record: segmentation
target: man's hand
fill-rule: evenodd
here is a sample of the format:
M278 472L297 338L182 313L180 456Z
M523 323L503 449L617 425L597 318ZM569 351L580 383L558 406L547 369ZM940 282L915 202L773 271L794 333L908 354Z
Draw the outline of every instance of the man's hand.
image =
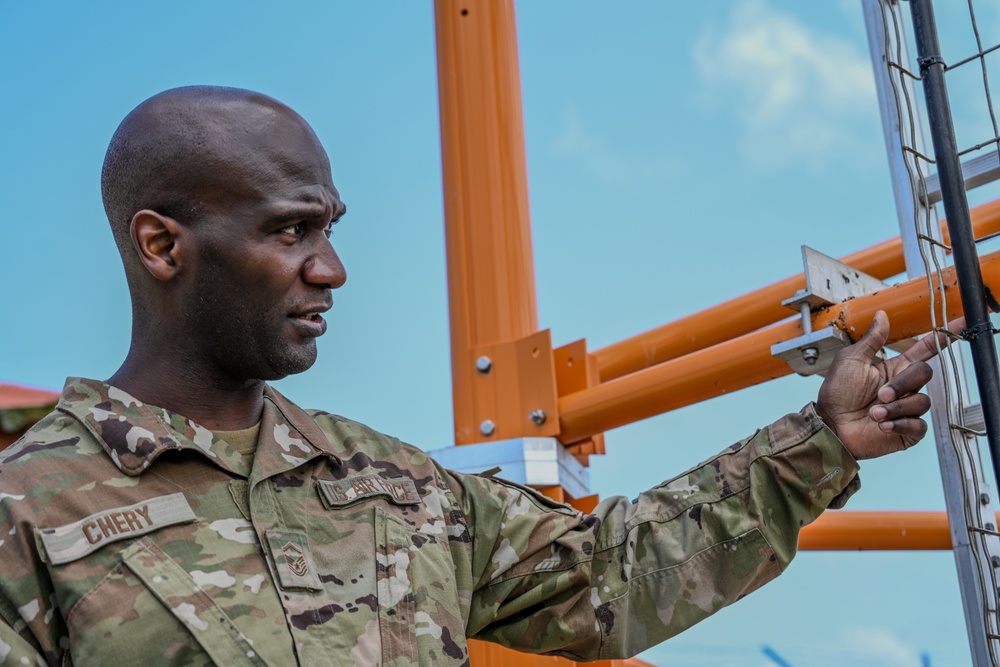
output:
M838 352L820 389L817 404L817 413L840 439L857 460L872 458L908 448L921 439L927 431L927 423L920 417L930 409L930 400L925 394L917 393L931 378L932 370L925 361L936 355L935 335L925 336L902 355L883 361L874 361L887 340L889 332L888 316L882 311L878 311L869 329L858 342ZM947 338L941 335L941 346L947 345Z

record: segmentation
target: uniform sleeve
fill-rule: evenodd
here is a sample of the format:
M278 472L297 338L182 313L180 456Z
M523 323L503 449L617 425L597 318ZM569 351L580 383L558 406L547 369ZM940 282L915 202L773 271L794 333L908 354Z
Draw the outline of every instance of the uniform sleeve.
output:
M644 493L633 502L621 497L607 498L588 516L530 490L498 480L449 473L449 483L466 518L472 542L471 575L473 586L467 635L524 651L560 655L578 660L626 658L673 636L778 576L795 556L799 531L832 504L839 506L860 486L856 461L809 406L739 442L703 464Z
M0 597L0 665L30 665L44 667L49 664L43 657L34 644L23 634L24 622L20 620L8 601ZM21 632L14 628L18 626L22 628Z

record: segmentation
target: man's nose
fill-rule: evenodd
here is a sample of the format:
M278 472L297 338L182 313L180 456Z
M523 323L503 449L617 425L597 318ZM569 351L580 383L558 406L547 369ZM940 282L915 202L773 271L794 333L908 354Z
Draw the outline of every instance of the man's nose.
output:
M329 242L325 242L306 263L303 269L303 278L307 283L329 289L336 289L342 286L346 281L346 270L337 253Z

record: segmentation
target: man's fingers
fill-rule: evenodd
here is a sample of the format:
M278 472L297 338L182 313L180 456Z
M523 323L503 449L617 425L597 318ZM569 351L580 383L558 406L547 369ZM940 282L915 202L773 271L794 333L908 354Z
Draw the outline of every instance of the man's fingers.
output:
M912 417L917 417L924 414L931 408L930 398L924 394L915 393L906 396L896 401L883 405L873 406L869 411L869 416L877 422L888 421Z
M930 366L924 362L918 361L907 366L879 389L877 395L884 404L894 401L898 398L917 391L931 379L933 372Z
M938 353L938 349L945 349L952 341L952 337L944 333L931 333L923 337L914 345L901 356L910 362L919 361L927 361L933 357ZM947 329L955 334L959 333L966 327L965 317L960 317L948 323ZM934 343L936 338L937 344Z
M903 419L879 422L878 426L883 432L892 433L900 436L904 441L904 448L911 446L924 437L928 429L927 423L923 419L917 418L907 418Z
M880 310L875 315L869 328L863 336L852 346L853 350L852 356L860 357L868 361L874 360L875 356L883 347L888 339L889 329L889 322L886 314Z

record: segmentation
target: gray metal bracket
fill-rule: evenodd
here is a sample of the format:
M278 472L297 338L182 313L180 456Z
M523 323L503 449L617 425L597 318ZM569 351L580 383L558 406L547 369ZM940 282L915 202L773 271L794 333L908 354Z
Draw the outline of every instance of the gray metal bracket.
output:
M581 498L591 495L589 484L589 472L557 439L549 437L526 437L479 444L457 446L425 452L445 468L463 473L476 474L499 467L500 471L496 476L515 483L537 487L560 485L572 498Z
M836 327L828 327L814 332L812 325L812 312L854 298L875 292L885 287L882 281L811 248L802 245L802 255L807 288L799 291L792 297L782 301L782 305L801 314L804 336L773 345L771 349L772 356L782 359L799 375L806 376L817 374L824 375L829 368L837 351L851 344L849 336Z

